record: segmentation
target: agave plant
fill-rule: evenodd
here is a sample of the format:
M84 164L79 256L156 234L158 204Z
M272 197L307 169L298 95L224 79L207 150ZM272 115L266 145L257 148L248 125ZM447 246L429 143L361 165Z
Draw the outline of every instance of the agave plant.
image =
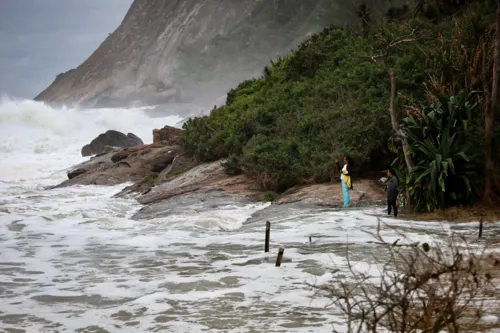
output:
M416 156L419 155L418 163L413 171L413 179L409 194L417 200L417 206L430 210L456 203L464 203L469 197L472 190L470 184L467 165L469 161L467 154L467 146L462 145L458 139L457 133L450 135L449 130L445 130L445 133L441 135L439 140L434 140L428 137L423 141L416 141L415 138L409 138L413 151L417 150Z
M469 146L467 139L468 122L471 118L471 112L477 107L477 103L471 103L470 94L462 93L447 99L441 98L439 103L423 110L419 116L411 115L403 120L403 130L407 137L411 152L416 166L408 179L409 193L416 203L417 209L429 211L437 208L441 208L451 205L468 203L472 197L472 191L470 178L472 167L468 156Z

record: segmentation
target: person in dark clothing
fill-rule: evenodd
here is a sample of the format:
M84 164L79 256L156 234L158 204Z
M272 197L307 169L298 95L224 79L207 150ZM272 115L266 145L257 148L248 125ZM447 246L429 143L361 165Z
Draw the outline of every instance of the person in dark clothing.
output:
M393 168L390 168L387 173L387 174L389 178L387 182L387 195L388 211L388 215L390 215L392 210L393 210L395 218L396 216L397 218L397 203L398 191L399 181Z

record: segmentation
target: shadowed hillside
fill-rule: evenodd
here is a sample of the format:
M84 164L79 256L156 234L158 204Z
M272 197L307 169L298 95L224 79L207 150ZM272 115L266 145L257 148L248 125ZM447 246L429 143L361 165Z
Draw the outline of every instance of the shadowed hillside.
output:
M357 12L362 0L343 1L321 0L277 0L273 1L245 0L135 0L118 29L110 35L88 59L74 70L59 74L54 82L34 99L51 102L74 102L90 106L122 106L137 102L141 104L159 104L175 102L212 103L227 92L230 88L245 78L258 74L269 59L287 52L307 37L332 23L339 25L360 23ZM390 5L403 1L370 0L364 1L370 7L373 17Z

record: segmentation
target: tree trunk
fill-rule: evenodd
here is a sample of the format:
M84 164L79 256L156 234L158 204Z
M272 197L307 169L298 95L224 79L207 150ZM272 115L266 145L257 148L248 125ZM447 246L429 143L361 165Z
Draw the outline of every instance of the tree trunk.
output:
M500 2L497 4L496 33L494 51L494 59L492 83L491 95L488 102L488 98L485 108L485 163L486 167L485 174L485 187L483 199L488 203L491 203L491 195L492 183L495 179L494 167L492 157L492 152L494 117L495 112L497 107L498 87L500 59Z
M390 110L392 129L396 134L402 141L402 146L403 150L408 171L411 173L413 170L413 162L409 151L409 147L406 136L400 128L397 113L396 103L397 95L397 86L396 77L392 68L388 64L387 59L384 59L384 66L389 74L391 87L390 107L389 112Z
M370 16L368 8L364 2L360 7L358 11L358 15L361 19L363 36L364 38L368 38L369 34L369 30Z

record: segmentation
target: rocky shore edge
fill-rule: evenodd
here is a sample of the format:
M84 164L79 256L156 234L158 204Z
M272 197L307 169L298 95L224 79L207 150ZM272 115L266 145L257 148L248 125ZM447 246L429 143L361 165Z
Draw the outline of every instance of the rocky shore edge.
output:
M51 188L58 188L76 185L96 185L111 186L127 183L133 183L114 196L121 198L132 198L144 205L143 212L149 211L156 216L169 207L169 203L174 200L202 200L210 197L225 198L223 202L261 202L263 192L254 180L245 175L228 176L222 164L224 160L207 163L199 163L194 159L186 156L181 146L182 130L168 125L160 129L153 130L153 143L124 148L107 146L103 152L78 165L71 167L67 173L68 179ZM277 196L273 203L281 205L294 203L341 208L343 200L339 181L327 183L302 185L294 187ZM351 193L351 202L353 207L380 205L385 202L385 191L376 180L363 179L355 181ZM139 212L135 217L140 220L146 217Z

